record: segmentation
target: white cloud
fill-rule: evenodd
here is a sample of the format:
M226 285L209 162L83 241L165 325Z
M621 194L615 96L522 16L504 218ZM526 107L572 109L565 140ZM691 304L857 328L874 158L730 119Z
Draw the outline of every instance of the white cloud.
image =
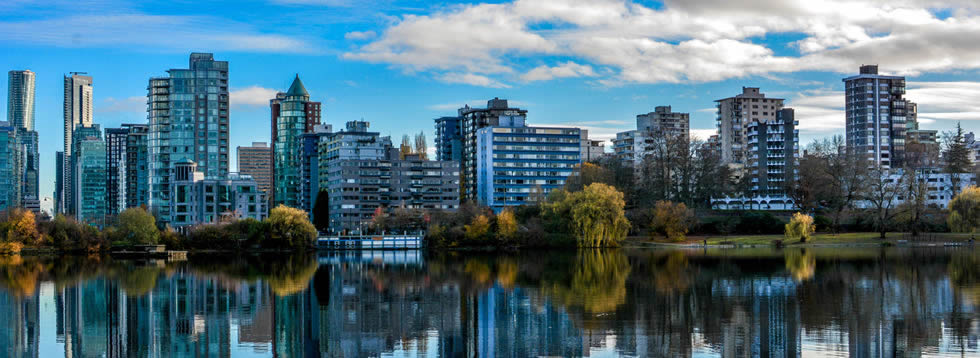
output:
M510 88L511 86L492 79L486 76L470 73L448 73L438 78L444 82L454 84L465 84L475 86L495 88Z
M543 65L533 69L521 76L521 80L528 82L537 81L544 81L556 78L579 77L592 77L596 75L591 66L578 64L574 62L569 61L557 66L551 67Z
M289 36L256 32L249 25L232 22L215 17L199 16L150 15L134 13L100 14L74 15L56 18L21 21L0 21L0 33L4 34L0 42L21 42L33 45L47 45L72 48L105 47L117 47L121 46L185 52L189 49L199 48L211 51L231 50L238 51L306 53L318 51L310 43Z
M348 59L390 64L410 72L431 70L437 78L448 73L476 73L495 81L534 80L597 75L604 86L632 83L693 83L799 71L853 72L861 63L879 63L884 68L907 74L980 68L980 44L973 35L980 32L980 7L975 1L944 2L924 0L787 0L778 2L759 0L668 0L658 9L625 0L518 0L497 4L458 5L427 16L406 15L384 30L377 39L343 56ZM527 68L529 60L540 57L576 59L575 66L602 67L602 73L577 71L569 66ZM802 39L788 43L765 43L757 39L780 34L803 35ZM777 55L774 49L777 45L797 50ZM954 9L940 17L935 9Z
M797 127L800 131L801 136L814 137L835 134L843 134L845 124L844 91L818 90L806 90L798 93L785 101L785 106L794 109L795 118L800 123ZM806 141L801 138L801 143Z
M376 37L377 35L375 31L369 31L355 31L349 32L344 35L344 38L348 40L367 40Z
M929 124L936 120L961 121L980 120L980 82L960 81L962 82L908 82L906 98L918 104L918 117L922 123Z
M485 108L488 103L488 99L472 99L470 100L429 105L427 108L431 110L442 111L454 111L467 105L476 108ZM508 100L508 105L512 107L517 107L522 108L527 107L528 103L527 102L512 100Z
M117 99L113 97L106 97L101 105L96 107L96 113L141 112L145 113L147 110L147 97L143 96L133 96L122 99Z
M705 129L699 129L691 128L690 133L692 140L694 139L707 140L711 136L717 134L717 129L713 128Z
M253 85L248 87L231 90L229 100L231 105L238 108L247 107L253 107L268 106L271 99L275 98L277 90Z

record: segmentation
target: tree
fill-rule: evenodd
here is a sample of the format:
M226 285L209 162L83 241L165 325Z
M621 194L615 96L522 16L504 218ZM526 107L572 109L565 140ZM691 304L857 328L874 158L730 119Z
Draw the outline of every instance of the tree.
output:
M927 205L928 191L926 173L929 169L920 169L908 167L903 171L901 179L901 186L899 199L904 199L900 209L902 213L905 217L905 221L913 237L917 237L921 229L922 223L922 219L927 209Z
M152 214L141 208L128 208L118 215L117 234L121 240L134 245L154 245L158 243L159 231L156 226L156 221Z
M518 228L517 220L514 213L509 209L504 209L501 213L496 216L497 232L498 237L505 239L511 239L516 235Z
M481 214L473 218L473 220L468 224L464 226L465 232L465 238L472 241L476 241L484 239L487 235L490 229L490 219L485 215Z
M955 196L949 204L949 209L950 213L947 219L948 224L953 231L974 233L980 226L980 188L974 186L970 186Z
M784 235L787 240L799 239L800 243L805 243L811 236L815 232L815 228L813 224L813 217L808 215L797 212L792 217L789 223L785 224L785 231Z
M826 163L823 168L826 176L826 181L823 185L826 191L821 201L824 205L833 211L833 226L835 234L840 231L841 220L844 210L850 208L854 202L859 199L864 191L865 181L865 174L869 166L865 156L847 150L843 136L838 135L822 142L815 142L811 148L815 155L821 156Z
M313 209L313 223L316 229L322 232L326 232L329 231L330 224L329 211L329 196L328 191L324 190L318 192L316 198Z
M683 241L690 228L694 221L694 213L683 203L674 203L667 201L658 201L655 206L652 216L651 229L655 232L665 235L669 239L675 241Z
M805 151L804 155L800 158L798 168L798 174L796 180L788 182L787 192L797 206L804 212L811 212L816 210L821 207L820 200L826 198L825 184L829 181L826 166L827 162L824 157Z
M958 121L955 131L948 131L943 134L943 156L945 167L946 173L965 173L972 172L973 165L970 156L970 150L965 141L965 132Z
M317 232L313 225L309 221L306 213L302 210L285 206L281 204L270 211L270 216L264 221L268 224L270 242L279 247L306 248L313 246L317 237Z
M23 209L15 208L7 211L7 220L4 224L5 230L6 241L11 242L18 242L29 245L34 245L40 242L41 236L37 229L37 226L33 212Z
M604 183L609 185L613 185L612 174L609 170L604 167L594 163L586 162L581 165L577 171L577 175L570 176L566 181L565 190L572 192L579 191L590 184L595 183Z
M569 193L559 190L553 191L545 205L545 209L551 217L566 222L564 226L577 238L580 247L591 247L614 246L627 235L631 223L625 217L623 193L608 185L594 182L579 192Z
M871 208L874 212L875 225L879 232L881 239L885 239L886 235L888 222L895 215L895 211L892 210L895 206L902 187L898 179L892 178L889 171L880 165L875 165L869 172L864 198L871 206Z
M423 131L421 131L414 137L415 146L414 150L419 156L422 160L428 160L427 151L427 143L425 135Z

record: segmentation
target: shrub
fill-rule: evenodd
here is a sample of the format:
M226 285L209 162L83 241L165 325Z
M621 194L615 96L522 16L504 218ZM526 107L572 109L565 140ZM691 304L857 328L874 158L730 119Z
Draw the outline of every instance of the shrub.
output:
M38 232L34 214L30 210L19 209L14 209L8 210L6 220L2 225L3 231L0 235L5 235L5 241L18 242L29 245L35 245L39 243L42 235Z
M785 224L785 238L788 240L798 239L802 242L806 242L811 236L815 230L813 223L813 217L797 212L792 217L789 223Z
M651 225L651 230L656 233L664 235L669 239L675 241L684 241L688 232L695 219L693 211L687 208L686 204L680 203L673 203L669 201L658 201L653 210Z

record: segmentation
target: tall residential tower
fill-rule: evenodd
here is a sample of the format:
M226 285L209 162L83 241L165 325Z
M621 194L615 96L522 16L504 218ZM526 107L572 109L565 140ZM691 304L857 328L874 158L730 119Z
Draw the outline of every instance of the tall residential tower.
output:
M54 210L59 213L72 213L74 209L74 190L76 186L72 182L74 178L73 171L74 166L71 158L74 146L73 135L76 130L83 127L90 127L93 123L93 80L91 76L86 76L81 72L73 72L64 77L64 85L63 128L64 132L62 174L62 182L57 184L61 190L60 197L55 200L58 205Z
M886 168L898 168L903 166L905 153L906 127L910 108L914 114L915 104L903 98L905 91L905 78L900 76L892 76L878 75L878 65L865 65L860 67L858 75L844 78L845 88L846 130L846 144L849 151L866 157L870 163L876 163Z
M167 77L150 78L148 88L148 115L149 123L148 154L150 195L149 199L150 209L164 222L171 222L170 203L172 191L171 175L177 161L192 161L196 163L196 169L209 178L222 178L229 174L229 94L228 87L229 67L227 61L215 61L212 53L191 53L189 60L189 69L169 69Z

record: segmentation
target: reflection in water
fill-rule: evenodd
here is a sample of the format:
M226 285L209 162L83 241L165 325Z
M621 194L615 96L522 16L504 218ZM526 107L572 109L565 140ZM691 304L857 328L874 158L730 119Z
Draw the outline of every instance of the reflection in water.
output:
M0 356L56 356L181 357L212 356L355 357L387 355L490 356L582 356L606 353L634 356L784 357L803 354L869 357L914 356L977 356L980 332L980 254L971 250L832 249L742 250L586 250L575 252L538 252L508 256L450 254L428 257L418 252L351 252L310 256L274 257L203 257L180 263L121 261L98 257L0 257Z

